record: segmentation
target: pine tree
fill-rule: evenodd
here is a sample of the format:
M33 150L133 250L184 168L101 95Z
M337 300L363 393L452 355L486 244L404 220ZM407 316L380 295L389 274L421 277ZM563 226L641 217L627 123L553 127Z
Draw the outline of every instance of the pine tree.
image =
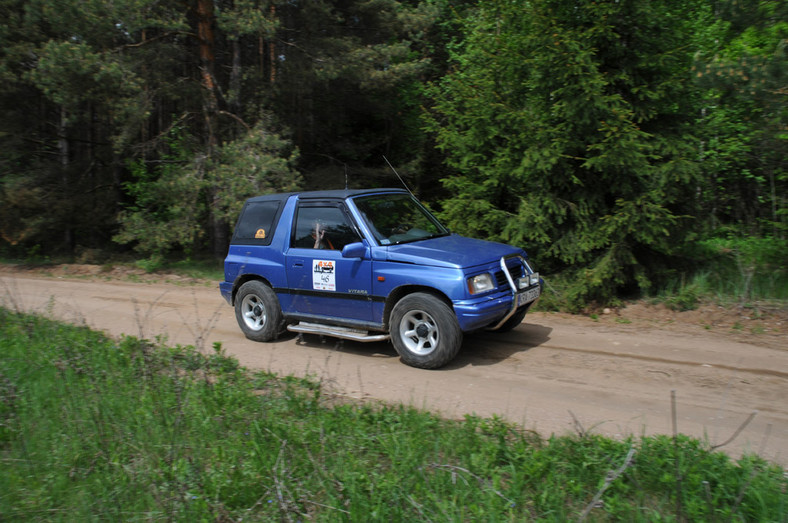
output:
M693 27L704 15L702 2L629 0L618 2L580 2L564 0L538 0L524 5L498 0L484 0L474 14L466 19L464 44L454 53L455 69L433 88L435 99L430 125L456 174L443 181L454 195L446 201L443 215L453 229L464 233L523 245L550 271L563 271L572 283L565 292L569 303L578 305L591 300L609 301L622 289L649 286L657 257L670 254L682 242L698 174L696 141L691 128L698 97L689 76Z

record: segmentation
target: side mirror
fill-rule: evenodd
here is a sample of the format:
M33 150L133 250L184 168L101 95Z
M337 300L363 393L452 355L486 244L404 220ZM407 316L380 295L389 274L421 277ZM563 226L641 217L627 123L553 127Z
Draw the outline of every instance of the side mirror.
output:
M341 251L342 257L347 258L363 258L367 257L368 249L366 242L355 242L346 245Z

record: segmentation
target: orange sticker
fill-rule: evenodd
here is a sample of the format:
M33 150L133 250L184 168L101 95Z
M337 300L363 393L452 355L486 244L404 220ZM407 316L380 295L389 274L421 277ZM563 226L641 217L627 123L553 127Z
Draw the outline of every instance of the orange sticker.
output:
M261 229L263 228L256 230L255 237L257 239L263 239L267 236L266 235L265 229Z

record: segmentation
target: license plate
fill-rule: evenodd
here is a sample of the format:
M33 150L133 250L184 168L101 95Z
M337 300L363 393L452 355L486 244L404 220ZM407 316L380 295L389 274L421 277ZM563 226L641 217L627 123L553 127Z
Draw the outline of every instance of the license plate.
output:
M524 292L516 295L517 305L515 306L519 307L535 300L540 296L541 289L539 285Z

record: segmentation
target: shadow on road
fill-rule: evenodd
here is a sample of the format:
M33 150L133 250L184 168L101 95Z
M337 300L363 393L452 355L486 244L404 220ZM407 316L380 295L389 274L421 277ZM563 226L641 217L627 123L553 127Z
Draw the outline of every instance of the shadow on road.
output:
M456 358L441 370L449 370L472 366L493 365L509 358L514 354L523 353L548 341L553 328L525 322L508 333L497 333L489 331L481 331L466 335L460 352ZM398 359L398 355L390 342L381 342L365 343L307 334L298 336L292 333L286 333L279 340L295 339L296 344L316 348L323 348L349 354L386 359Z
M488 331L479 331L466 336L461 350L457 357L445 369L459 368L471 365L476 366L492 365L510 358L516 354L526 352L549 341L552 328L537 324L524 322L514 329L506 333L499 333Z

